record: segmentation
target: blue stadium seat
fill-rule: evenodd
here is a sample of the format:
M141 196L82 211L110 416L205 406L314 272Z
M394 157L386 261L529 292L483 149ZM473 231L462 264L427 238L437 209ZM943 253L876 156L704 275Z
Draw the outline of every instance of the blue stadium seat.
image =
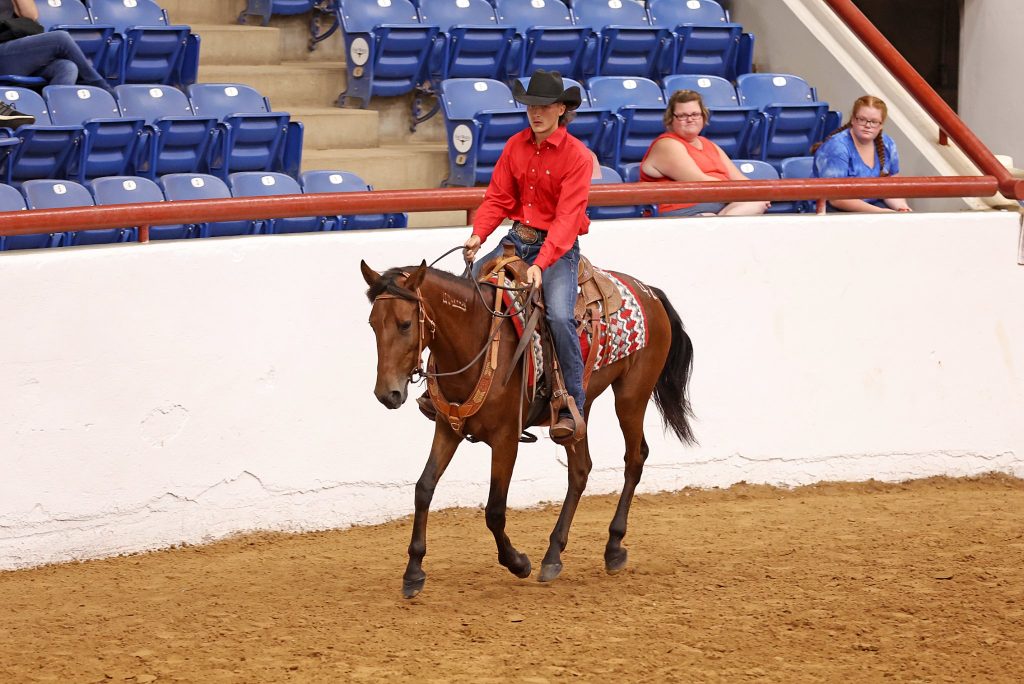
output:
M301 176L302 191L307 194L314 193L362 192L374 189L354 173L341 171L318 170L304 172ZM345 215L325 217L328 223L326 230L340 230L394 228L407 227L408 215L400 212L387 214L371 214Z
M34 91L18 87L8 87L0 90L1 98L22 112L36 117L36 124L20 127L16 133L8 129L0 129L0 155L4 171L4 181L9 184L18 185L25 180L47 178L65 178L73 154L80 146L83 131L81 126L53 126L44 98Z
M228 185L234 198L302 194L302 190L295 179L284 174L271 172L235 172L228 177ZM279 234L321 231L326 229L326 222L320 217L287 217L289 218L259 219L253 222L258 224L251 232L267 234L275 233Z
M105 61L107 66L104 75L111 84L132 83L155 83L179 86L193 83L198 69L199 41L188 26L171 25L166 12L151 0L90 0L89 8L95 24L114 26L115 37Z
M671 60L667 73L714 75L733 80L740 74L748 73L752 70L753 36L743 32L741 25L728 22L726 13L718 3L711 0L649 0L649 6L652 25L672 30L675 37Z
M111 94L97 87L78 85L52 85L44 88L43 93L54 125L81 126L84 132L78 154L73 156L68 168L68 178L82 182L102 176L131 175L135 170L136 156L140 148L143 120L136 118L123 118L116 102Z
M701 134L714 142L722 148L730 158L746 157L751 134L756 127L759 120L759 110L752 106L740 106L734 87L730 82L719 76L680 75L664 76L663 81L666 102L676 90L692 90L701 94L702 99L710 114L710 118Z
M569 88L574 86L580 88L582 103L575 111L575 118L568 125L568 131L580 140L600 157L604 156L611 158L614 154L614 137L617 120L612 111L606 108L598 108L591 105L589 93L581 83L573 79L563 77L563 87ZM521 77L518 79L526 89L529 83L529 77Z
M40 234L9 236L0 236L0 251L56 247L60 245L63 239L63 233L44 233ZM21 211L26 210L27 206L24 198L18 190L8 185L0 185L0 212Z
M417 10L409 0L340 0L340 16L346 43L347 88L338 98L339 105L346 106L352 98L358 98L365 109L373 96L391 97L408 93L421 84L425 77L430 55L438 30L437 26L420 23Z
M672 50L673 39L669 29L652 26L643 5L631 0L608 0L576 3L573 7L573 14L577 24L591 26L592 32L583 60L585 73L612 76L640 76L653 79L659 79L665 53Z
M218 177L206 174L181 173L164 175L158 181L167 201L176 201L220 199L231 199L231 194L225 182ZM254 222L243 220L236 221L204 222L188 226L191 235L195 237L218 237L250 234Z
M777 168L781 166L781 160L788 157L809 155L812 144L821 140L828 111L828 104L817 100L816 92L802 78L788 74L759 73L740 75L737 80L737 93L741 104L757 107L761 113L758 129L754 134L749 149L750 156L767 161Z
M594 220L600 220L630 218L637 218L643 216L643 210L642 206L629 205L627 206L591 206L586 209L588 217ZM624 183L623 179L615 169L601 165L601 177L592 179L592 184L607 184Z
M778 180L780 176L778 171L772 165L760 160L737 159L732 161L736 167L750 180Z
M122 116L142 119L145 123L145 134L136 172L152 179L165 174L174 173L206 172L208 165L208 158L216 132L217 120L212 117L200 117L196 116L188 99L179 89L164 85L124 84L115 87L115 94Z
M137 176L114 176L94 179L87 184L93 195L96 206L159 202L164 202L165 198L162 191L152 180ZM150 226L149 240L183 239L193 237L191 227L184 225L164 225L160 226ZM127 229L137 236L138 227Z
M230 173L238 171L276 171L296 177L301 161L303 130L302 123L291 121L288 113L271 111L269 102L253 88L241 84L204 83L190 85L187 90L193 110L198 117L215 117L220 121L219 132L210 156L209 168L211 173L225 179Z
M530 76L537 69L558 71L563 77L578 79L583 77L583 57L587 39L591 33L590 27L574 23L570 10L561 0L494 0L498 23L516 27L516 35L509 60L509 75Z
M624 177L625 164L640 162L655 138L665 132L664 115L666 104L661 87L649 79L617 76L599 76L589 79L588 83L592 106L613 110L619 118L616 149L612 159L606 161Z
M92 196L87 189L78 183L66 180L35 179L26 181L22 184L21 189L29 209L51 209L90 206L95 204ZM126 229L114 228L79 231L65 233L63 244L69 246L116 243L133 241L137 239L136 229Z
M63 30L68 32L86 57L90 59L96 68L103 74L110 46L113 42L114 27L110 25L97 25L85 4L79 0L48 0L35 2L39 15L38 22L48 30ZM46 79L40 79L39 88L46 84Z
M430 74L435 81L451 78L465 77L505 79L507 58L515 31L514 27L497 23L492 5L485 0L419 0L420 19L423 23L438 26L439 30L432 52Z
M780 177L784 179L805 179L814 177L813 168L813 156L784 158L781 163L781 172ZM778 207L777 212L816 213L816 202L812 200L799 200L791 202L773 202L772 209Z
M312 11L318 0L247 0L247 6L242 11L238 19L239 23L244 23L247 16L254 16L259 17L263 26L268 25L270 17L274 15L292 15L301 14Z
M517 105L508 86L499 81L488 79L449 79L441 83L439 95L447 132L450 169L447 184L457 186L471 186L489 181L495 165L508 139L528 126L526 111Z

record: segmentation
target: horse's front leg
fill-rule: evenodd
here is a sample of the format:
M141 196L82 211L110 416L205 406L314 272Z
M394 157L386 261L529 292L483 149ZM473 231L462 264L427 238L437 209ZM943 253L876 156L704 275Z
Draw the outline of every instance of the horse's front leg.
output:
M507 497L518 449L518 434L512 433L495 440L492 444L491 479L488 501L486 505L486 524L493 535L497 546L499 563L519 578L526 578L531 574L532 566L527 555L516 550L513 546L505 532Z
M405 598L412 598L419 594L424 585L426 576L422 569L422 560L426 552L426 528L429 508L436 485L446 469L462 439L443 419L435 423L435 432L428 460L415 488L415 512L411 542L408 549L409 559L403 578L403 594Z
M592 466L589 450L588 440L585 436L579 443L565 445L568 456L568 485L567 494L555 526L549 538L549 546L543 560L539 581L546 582L554 580L562 571L561 553L566 547L570 528L582 494L585 489Z

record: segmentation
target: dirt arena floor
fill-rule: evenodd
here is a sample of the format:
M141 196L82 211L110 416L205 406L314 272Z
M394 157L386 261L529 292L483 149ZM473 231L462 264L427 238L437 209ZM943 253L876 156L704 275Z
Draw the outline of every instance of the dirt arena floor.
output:
M410 601L399 596L410 519L370 528L316 534L247 536L208 546L0 574L0 682L549 682L572 681L615 682L1017 682L1024 681L1024 481L994 474L979 479L932 479L900 484L825 484L791 490L752 486L637 497L627 539L631 554L628 569L614 578L603 572L602 551L615 500L610 497L585 498L576 521L562 576L551 585L515 578L500 567L480 509L432 513L424 593ZM509 536L533 561L536 574L556 512L546 509L510 512Z

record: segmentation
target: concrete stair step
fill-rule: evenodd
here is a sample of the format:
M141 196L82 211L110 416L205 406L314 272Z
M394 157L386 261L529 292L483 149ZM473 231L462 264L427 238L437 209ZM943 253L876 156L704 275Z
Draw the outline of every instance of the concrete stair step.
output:
M235 24L194 24L191 30L201 36L201 66L230 65L234 67L241 65L267 65L280 63L282 59L280 29L272 27L246 26Z
M235 23L239 13L245 6L245 0L160 0L159 5L167 11L172 23L193 25L198 24L222 24Z
M204 65L201 59L199 82L228 83L240 83L256 88L260 93L269 98L274 109L288 111L292 108L308 106L318 107L331 106L345 86L346 80L344 66L328 63L286 62L277 65Z
M384 145L374 148L356 148L325 150L304 150L302 170L344 170L354 172L377 189L437 189L448 174L448 156L446 146L442 143L410 144Z
M313 150L336 150L340 148L360 148L375 147L379 145L379 116L377 111L371 110L343 109L335 107L298 107L287 109L292 115L292 119L301 121L304 125L304 152L308 153Z
M282 58L286 60L315 61L329 61L340 64L344 64L345 60L344 40L340 28L333 35L317 44L314 50L309 51L310 29L310 14L304 15L282 16L272 18L270 25L281 30L281 46ZM328 20L323 19L319 30L322 34L330 24Z

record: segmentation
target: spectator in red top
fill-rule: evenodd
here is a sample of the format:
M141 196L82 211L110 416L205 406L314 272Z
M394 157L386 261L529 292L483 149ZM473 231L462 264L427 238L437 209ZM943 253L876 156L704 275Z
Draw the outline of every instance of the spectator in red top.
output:
M483 242L506 217L514 221L512 228L496 247L481 263L501 254L504 243L513 245L518 256L531 265L526 273L530 284L543 288L547 320L568 393L572 396L582 421L585 404L582 382L584 365L574 318L579 258L578 236L588 233L589 220L585 213L594 165L591 152L565 129L582 100L578 87L565 88L559 71L536 70L530 79L528 89L518 82L513 83L513 97L526 106L530 127L509 138L497 163L482 204L476 212L472 234L465 242L466 259L473 258ZM577 426L571 412L563 411L550 431L552 439L563 444L572 438ZM579 435L583 434L586 425L579 425Z
M664 117L666 132L655 139L642 160L640 168L640 181L664 182L669 181L708 181L747 180L746 176L736 167L720 147L708 139L699 135L706 125L710 115L699 93L691 90L679 90L670 97ZM659 216L747 216L763 214L770 205L767 201L725 203L718 202L662 204L659 208Z

